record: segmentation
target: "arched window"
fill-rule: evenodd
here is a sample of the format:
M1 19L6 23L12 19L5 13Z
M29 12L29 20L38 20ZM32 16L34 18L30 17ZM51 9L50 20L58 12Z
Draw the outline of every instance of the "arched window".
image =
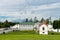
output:
M44 26L43 29L44 30L45 30Z

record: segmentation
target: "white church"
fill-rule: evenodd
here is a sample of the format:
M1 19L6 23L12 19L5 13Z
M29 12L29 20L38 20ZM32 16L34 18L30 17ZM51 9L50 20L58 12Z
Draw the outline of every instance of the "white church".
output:
M53 30L53 26L49 23L48 25L44 19L42 19L41 22L37 23L36 23L33 25L24 25L18 24L12 27L11 28L15 30L17 29L18 30L34 30L34 31L39 33L40 34L46 34L47 36L48 32L48 31L52 31Z
M40 23L36 23L35 26L35 30L36 32L39 31L39 34L48 34L48 31L52 31L53 27L50 23L48 25L44 19L42 19Z

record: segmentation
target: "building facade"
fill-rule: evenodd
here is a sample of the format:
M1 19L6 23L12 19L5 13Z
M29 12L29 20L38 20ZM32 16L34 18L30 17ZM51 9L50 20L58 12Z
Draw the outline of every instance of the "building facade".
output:
M28 24L26 25L20 24L16 24L16 25L12 27L15 31L15 29L20 30L34 30L34 31L39 33L40 34L48 34L48 31L52 31L53 27L50 23L48 25L44 19L42 19L41 22L36 23L33 25Z

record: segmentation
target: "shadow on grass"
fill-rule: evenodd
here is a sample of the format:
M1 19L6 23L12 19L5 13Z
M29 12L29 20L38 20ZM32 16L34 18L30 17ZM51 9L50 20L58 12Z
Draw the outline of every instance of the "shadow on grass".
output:
M1 35L33 35L38 34L33 31L13 31L8 33L4 33Z
M40 35L34 31L11 31L13 32L6 33L4 32L1 34L0 35ZM49 32L48 35L60 35L60 33L58 32Z
M58 32L50 32L47 34L52 35L60 35L60 33Z

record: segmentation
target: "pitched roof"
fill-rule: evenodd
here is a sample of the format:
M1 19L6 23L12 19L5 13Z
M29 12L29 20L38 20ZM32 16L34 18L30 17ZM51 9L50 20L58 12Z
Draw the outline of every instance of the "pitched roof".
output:
M44 18L42 18L40 23L39 26L43 25L43 24L47 25L47 24Z

